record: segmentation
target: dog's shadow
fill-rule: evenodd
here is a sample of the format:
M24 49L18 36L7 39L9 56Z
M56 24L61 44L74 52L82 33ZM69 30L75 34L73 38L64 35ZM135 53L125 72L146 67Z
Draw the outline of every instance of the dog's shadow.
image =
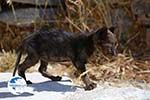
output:
M47 81L39 83L34 83L28 86L35 88L34 89L34 91L38 91L39 92L44 91L59 92L74 92L77 88L77 86L71 86L73 85L64 84L70 82L70 80L63 80L61 81Z
M14 95L9 92L10 91L2 92L0 90L0 98L9 98L18 97L22 97L33 96L34 95L34 91L37 92L47 91L54 92L59 92L63 93L68 92L74 92L77 88L77 86L74 86L66 84L66 82L67 84L69 80L64 80L60 81L47 81L38 83L34 83L27 86L33 88L33 93L28 93L26 92L20 95ZM0 82L0 88L6 88L7 90L7 83L6 81L4 82Z

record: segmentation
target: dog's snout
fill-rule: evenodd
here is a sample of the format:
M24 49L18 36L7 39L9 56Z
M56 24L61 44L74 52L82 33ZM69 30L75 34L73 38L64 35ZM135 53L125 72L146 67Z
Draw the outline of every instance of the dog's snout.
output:
M109 48L108 51L109 54L113 56L117 56L117 53L116 49L112 48Z
M113 56L117 56L117 52L116 49L112 48L111 47L111 52Z

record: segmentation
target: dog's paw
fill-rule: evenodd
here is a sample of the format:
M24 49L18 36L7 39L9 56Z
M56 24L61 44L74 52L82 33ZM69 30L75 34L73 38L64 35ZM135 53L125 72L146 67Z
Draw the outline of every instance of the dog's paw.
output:
M61 81L62 77L58 76L51 78L52 81Z
M27 84L31 84L33 83L29 80L27 80L26 82Z
M91 90L97 87L97 84L92 82L87 85L86 86L84 89L87 90Z

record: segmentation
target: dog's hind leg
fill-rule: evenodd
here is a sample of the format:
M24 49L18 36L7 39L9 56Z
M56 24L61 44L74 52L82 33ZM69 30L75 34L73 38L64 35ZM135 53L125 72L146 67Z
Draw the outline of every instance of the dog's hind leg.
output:
M47 68L48 62L46 62L42 60L40 60L41 66L40 64L39 71L44 77L50 78L52 81L60 81L62 78L63 77L50 75L47 71Z
M32 84L32 82L28 80L29 81L26 80L25 71L29 68L36 64L38 62L38 58L31 56L27 56L23 63L21 63L18 67L18 75L24 78L27 83L28 84Z

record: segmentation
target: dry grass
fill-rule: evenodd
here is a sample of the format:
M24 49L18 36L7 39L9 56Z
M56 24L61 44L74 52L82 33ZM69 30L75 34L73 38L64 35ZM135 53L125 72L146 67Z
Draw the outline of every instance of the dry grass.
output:
M109 10L108 4L109 3L101 0L100 1L94 0L93 1L87 0L66 0L66 2L68 10L68 17L67 15L66 20L69 23L68 27L69 25L69 30L73 32L80 32L91 31L95 29L97 27L102 27L104 25L108 26L108 27L112 25L111 23L111 19L109 15L108 8Z
M16 57L16 55L13 51L13 54L12 52L8 52L2 51L4 52L0 53L0 72L4 72L12 70L12 66L14 65Z
M150 61L138 61L129 56L125 56L125 54L119 54L118 57L114 58L110 58L103 55L98 48L94 55L89 59L89 63L87 65L87 72L92 80L99 81L110 81L115 82L119 80L130 80L148 83L150 83ZM67 31L76 32L83 32L87 31L89 32L96 29L97 27L108 26L108 27L112 25L111 21L110 12L112 6L110 1L115 2L123 1L120 3L124 6L124 4L129 5L125 2L130 0L76 0L66 0L66 2L68 10L68 16L65 17L65 21L63 23L58 21L56 27L58 27L62 28ZM7 49L15 48L17 44L18 45L20 41L24 36L20 36L24 34L19 34L23 31L21 29L15 30L18 28L14 27L13 28L13 29L5 27L2 24L2 28L5 29L2 33L7 33L0 37L4 37L0 40L1 45L3 45L3 48L9 48ZM77 79L75 78L79 75L78 74L75 69L71 64L67 62L67 64L58 63L56 64L50 64L48 71L53 74L62 75L66 75L66 73L75 80L76 83L81 78ZM12 67L14 64L16 57L15 53L9 52L4 52L0 54L0 72L11 71ZM127 41L125 44L125 46L134 41L134 42L131 46L131 47L135 47L136 50L137 48L135 45L139 44L139 40L144 38L144 35L136 31L141 27L135 22L129 31ZM127 7L125 7L124 8L126 12L130 17L134 19L130 10L127 5ZM125 47L123 51L128 52L125 50L129 47ZM36 69L31 69L30 73L31 72ZM17 42L17 40L16 36L19 38ZM121 40L121 38L118 39ZM12 45L14 46L9 46ZM36 67L37 69L37 64Z
M150 80L150 62L148 61L137 61L132 58L128 57L123 56L125 55L119 54L118 57L116 57L114 61L109 62L102 65L96 66L91 68L91 67L89 68L89 72L92 78L92 79L97 80L109 81L120 80L135 80L141 82L149 83L150 82L149 78ZM90 66L95 66L92 64L91 64Z

